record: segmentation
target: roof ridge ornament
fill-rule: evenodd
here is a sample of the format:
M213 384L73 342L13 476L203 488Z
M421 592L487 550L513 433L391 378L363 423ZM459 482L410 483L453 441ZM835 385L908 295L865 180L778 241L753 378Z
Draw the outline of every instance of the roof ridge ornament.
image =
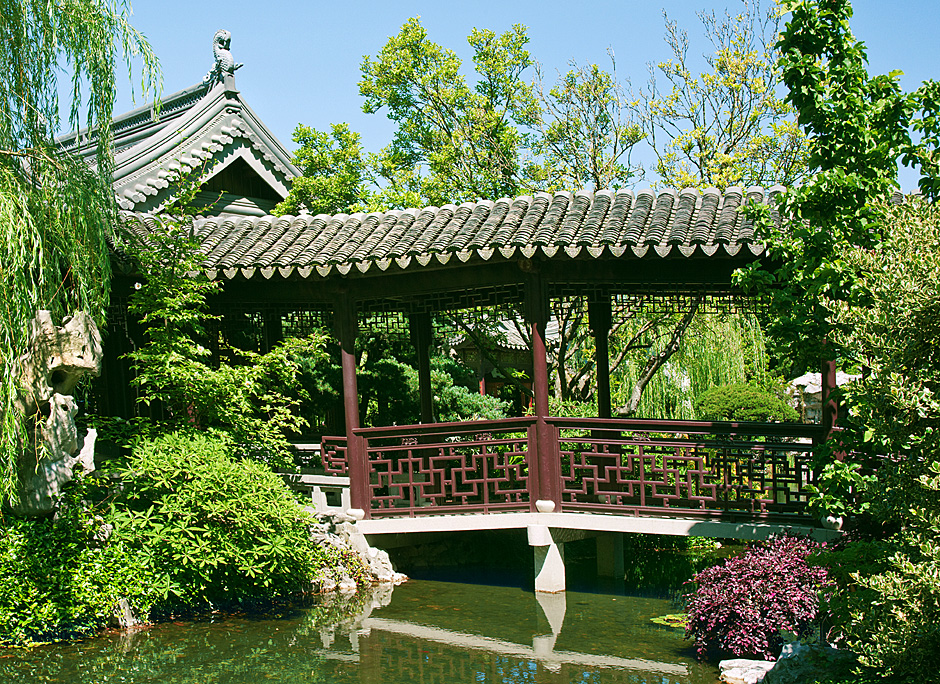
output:
M215 63L213 67L204 77L203 82L208 84L210 88L218 84L224 84L227 90L235 91L234 72L244 64L236 64L230 50L231 40L231 33L224 29L218 29L213 38L213 53L215 57Z

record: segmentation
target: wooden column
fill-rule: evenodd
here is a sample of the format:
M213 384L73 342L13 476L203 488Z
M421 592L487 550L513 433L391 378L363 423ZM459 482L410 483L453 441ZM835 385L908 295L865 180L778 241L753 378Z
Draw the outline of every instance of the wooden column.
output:
M335 326L340 348L343 384L343 392L347 446L347 453L350 481L350 499L352 508L364 511L365 517L369 517L370 497L368 458L361 439L353 433L360 427L359 403L356 374L357 363L355 345L358 332L358 321L355 303L351 298L344 296L338 301L335 312Z
M561 510L561 470L555 429L546 422L549 413L548 377L545 333L549 315L549 303L546 285L538 273L533 273L527 278L525 291L526 303L526 321L531 333L533 361L533 382L539 470L539 500L554 502L556 512Z
M430 350L432 331L430 313L419 313L408 316L412 342L417 353L420 405L420 422L425 423L434 423L430 365Z
M823 358L821 365L821 421L826 437L830 436L836 424L838 416L838 406L836 400L832 395L832 391L837 385L837 374L836 362L831 359Z
M609 294L590 299L588 306L589 326L594 337L595 347L596 381L596 390L598 414L598 418L610 418L612 414L610 386L609 347L609 334L611 326L611 302Z
M271 351L273 347L283 340L283 326L280 312L265 311L263 315L262 346L261 353L267 353Z

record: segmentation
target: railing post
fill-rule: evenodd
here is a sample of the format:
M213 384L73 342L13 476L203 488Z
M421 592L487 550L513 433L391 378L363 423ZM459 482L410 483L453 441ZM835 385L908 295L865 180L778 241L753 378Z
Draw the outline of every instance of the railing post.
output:
M529 499L529 508L531 512L537 511L536 502L540 497L540 471L541 467L538 455L539 450L538 443L538 433L536 424L533 423L527 427L527 452L526 456L527 472L527 488Z
M371 500L370 471L368 453L368 441L361 436L353 435L352 439L347 441L347 456L349 465L350 485L350 498L351 508L363 511L365 520L371 518Z

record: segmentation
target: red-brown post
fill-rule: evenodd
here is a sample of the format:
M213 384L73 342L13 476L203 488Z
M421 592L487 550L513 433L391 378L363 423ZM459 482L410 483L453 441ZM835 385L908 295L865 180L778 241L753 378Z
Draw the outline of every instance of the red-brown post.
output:
M535 273L528 278L526 284L526 319L531 332L533 363L533 382L539 469L539 499L547 501L554 501L556 511L561 511L561 495L562 489L560 460L557 448L557 438L555 428L546 422L549 412L547 358L545 334L549 313L549 301L544 281Z
M361 439L355 435L355 430L359 428L359 404L356 373L357 366L355 344L358 331L358 318L354 301L344 295L336 306L336 332L340 344L348 463L350 479L350 500L352 508L364 510L366 518L370 517L370 494L368 457Z

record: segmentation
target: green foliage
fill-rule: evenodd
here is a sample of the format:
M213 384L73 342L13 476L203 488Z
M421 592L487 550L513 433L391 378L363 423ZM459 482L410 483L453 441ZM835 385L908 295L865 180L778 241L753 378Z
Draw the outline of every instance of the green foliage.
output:
M909 511L902 531L890 539L854 542L824 560L836 573L840 588L831 599L829 607L838 630L843 633L846 645L858 654L860 663L879 679L887 678L893 681L938 682L937 654L940 649L940 461L934 461L925 469L929 472L910 484L912 497L919 501Z
M872 202L885 199L897 188L897 163L903 156L910 164L933 158L932 136L926 134L918 146L911 141L912 126L932 129L930 96L937 88L929 82L912 95L900 92L897 72L871 78L866 71L867 56L863 45L855 40L848 25L852 7L847 0L794 3L791 18L777 46L780 51L779 67L789 91L786 99L797 110L799 123L811 140L809 166L818 170L809 181L784 193L779 213L789 218L778 231L764 220L774 268L756 265L744 273L743 283L774 294L770 300L770 333L785 354L799 367L815 367L824 354L838 354L838 349L823 347L830 336L834 301L854 301L858 293L853 272L843 258L852 247L870 249L879 243L884 227ZM922 163L921 168L928 188L932 166ZM921 117L914 114L918 105L926 112Z
M412 424L420 422L420 402L418 373L415 368L393 357L379 359L365 368L364 383L367 387L364 397L369 396L367 423L375 425ZM496 398L479 394L466 385L455 381L454 375L459 376L460 371L452 361L438 356L431 359L431 383L435 419L439 422L453 422L467 420L494 419L506 417L506 406Z
M540 73L537 84L540 105L538 123L539 135L533 148L541 157L546 175L540 189L547 190L559 189L576 190L588 187L618 189L642 179L642 166L630 162L631 151L645 136L642 128L633 118L634 103L624 84L618 80L613 52L609 50L612 70L607 71L594 64L580 66L574 63L566 74L560 76L546 94Z
M636 405L635 415L647 418L694 419L700 417L694 407L693 399L712 387L750 382L758 385L767 381L765 342L759 325L753 316L737 314L722 317L704 314L693 318L674 355L666 359L660 371L651 376ZM616 404L625 402L636 387L643 369L654 355L661 353L676 325L675 321L643 316L613 332L611 340L612 369L611 382L612 399Z
M160 579L154 585L166 604L200 606L272 599L306 591L327 558L310 540L310 517L297 505L281 478L263 465L249 460L235 461L231 456L234 446L225 436L200 433L173 432L136 444L129 462L120 472L121 494L112 511L116 540L139 553Z
M112 0L75 0L53 3L0 1L0 163L0 297L5 303L5 315L0 318L0 359L3 369L0 390L0 498L6 502L16 489L15 456L23 430L13 404L18 391L13 362L26 347L27 325L39 309L51 309L54 321L75 310L87 310L100 325L108 299L110 270L106 238L117 217L111 184L110 123L115 92L115 62L121 58L130 65L132 56L141 58L144 92L159 90L160 72L149 44L127 21L128 6ZM97 165L95 169L55 148L53 141L59 120L59 78L64 72L71 82L69 124L78 129L83 105L87 105L87 126L103 125L97 139Z
M893 454L877 460L876 476L862 475L866 462L828 465L820 482L821 505L842 506L846 512L864 512L873 518L878 537L853 542L827 562L839 570L839 588L830 605L836 626L870 672L902 681L936 681L936 654L940 646L940 500L940 403L935 399L940 388L940 231L940 209L921 200L898 206L872 205L872 212L880 217L886 239L873 249L856 248L845 253L844 264L855 280L858 305L838 301L833 307L833 322L838 327L837 339L846 357L867 367L864 377L847 388L844 442L856 458Z
M798 412L779 397L763 388L748 384L735 384L715 387L704 392L696 397L694 405L697 416L703 420L782 422L796 422L799 418Z
M391 145L382 152L376 166L394 188L398 169L409 172L422 165L427 171L415 184L416 191L434 205L486 197L515 196L531 174L519 149L526 142L522 131L536 123L537 103L531 87L520 78L521 73L533 63L525 47L528 41L524 26L517 25L501 35L489 30L474 29L468 38L478 81L471 87L460 72L462 64L456 54L430 41L416 17L405 23L398 34L390 38L374 60L366 56L361 66L360 92L365 99L363 109L367 114L383 110L399 126Z
M264 355L219 343L219 358L215 360L209 346L207 297L219 289L218 282L209 280L199 268L201 257L191 218L180 220L166 218L159 229L150 232L146 242L138 240L129 244L144 277L128 305L145 326L146 343L128 354L136 373L133 383L141 388L141 403L158 405L165 410L170 427L218 427L230 434L240 455L255 457L283 466L293 465L287 437L307 424L295 411L300 399L288 393L297 389L297 377L300 370L296 358L302 355L309 362L325 359L323 338L317 334L305 339L288 339Z
M146 615L155 597L153 588L156 577L142 556L125 540L107 539L104 517L96 514L83 499L86 493L83 482L78 482L66 495L55 518L23 519L7 517L0 521L0 644L22 645L91 633L108 624L114 606L119 599L126 598L136 613Z
M293 161L303 175L293 180L289 194L275 209L276 214L298 214L302 208L313 214L335 214L355 211L359 205L367 200L365 179L366 167L359 134L350 130L347 124L334 124L330 134L299 124L291 137L299 146Z
M781 213L793 218L775 240L778 269L751 280L779 287L772 304L773 330L793 357L804 363L825 351L820 342L829 337L830 351L866 368L864 378L846 388L843 445L855 462L825 468L821 505L850 507L851 497L859 500L873 520L876 537L850 544L830 561L838 567L838 587L831 604L835 628L858 653L870 676L908 681L936 681L937 628L940 521L937 432L940 406L934 399L940 377L936 339L940 293L940 218L935 207L919 200L893 208L881 203L896 186L897 160L921 166L923 191L929 196L936 191L937 85L931 81L910 95L900 92L896 74L868 77L865 50L850 32L851 5L845 0L824 0L793 4L793 17L780 41L782 69L800 122L812 136L813 158L821 170L810 182L786 193ZM878 455L875 481L862 474L870 456ZM919 143L912 142L912 130L922 134Z
M698 14L715 53L705 56L710 70L695 76L687 61L688 35L673 22L666 21L666 41L673 54L672 58L656 65L667 86L662 88L652 67L649 89L642 101L643 122L658 158L656 171L667 187L719 187L780 183L790 185L804 178L812 163L808 164L806 139L792 118L793 109L781 100L777 92L780 75L774 63L775 56L772 44L777 34L779 16L775 4L764 10L758 2L745 1L742 12L719 19L713 12Z

